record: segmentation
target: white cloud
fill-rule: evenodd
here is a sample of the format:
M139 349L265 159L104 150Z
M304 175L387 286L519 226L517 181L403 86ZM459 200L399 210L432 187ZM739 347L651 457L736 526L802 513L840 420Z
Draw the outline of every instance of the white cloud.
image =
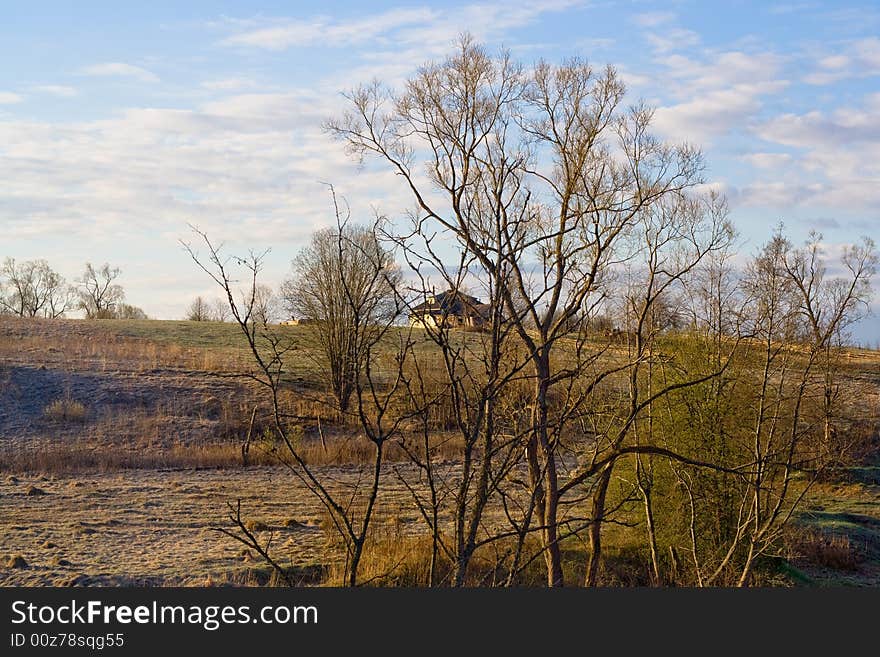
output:
M4 92L0 91L0 105L9 104L16 104L21 102L25 99L19 94L11 92Z
M880 107L880 93L867 96L860 107L840 107L831 112L812 111L801 114L789 113L777 116L763 122L754 129L757 135L768 142L799 150L794 162L798 165L791 176L816 181L808 190L810 196L790 195L788 203L803 203L809 201L831 207L844 207L851 211L861 209L880 210L880 123L877 118Z
M790 164L793 159L791 155L786 153L772 153L760 152L745 155L741 157L742 160L757 168L767 170L778 170Z
M803 2L799 3L787 3L771 5L767 10L769 14L778 15L785 15L795 13L799 13L819 8L820 4L813 2Z
M767 89L759 85L740 84L725 88L706 91L693 101L666 106L658 108L655 113L655 126L662 134L676 139L703 144L710 142L713 137L724 134L737 127L741 126L748 117L755 114L761 107L759 97L764 93L770 93L776 89Z
M74 97L79 94L76 89L72 87L63 85L40 85L31 87L33 91L58 97L63 97L67 98Z
M673 85L669 92L676 95L687 98L706 90L727 88L735 84L764 84L784 82L779 75L785 59L777 54L770 52L749 53L736 50L732 51L712 52L704 54L702 60L695 59L700 55L685 56L677 54L669 55L659 60L666 69L665 78L672 78Z
M659 33L650 33L646 34L646 38L656 52L663 53L678 50L683 50L698 45L701 41L700 36L694 31L682 28L670 28Z
M646 12L635 15L634 19L635 23L642 27L656 27L673 22L675 19L675 14L671 12Z
M144 82L159 82L159 77L147 69L137 66L120 62L109 62L94 65L83 68L80 72L82 75L104 77L108 76L129 77Z
M396 205L398 187L392 175L364 173L354 176L357 166L320 129L321 120L341 109L308 94L291 93L233 95L191 110L133 108L112 119L62 124L31 121L0 121L0 165L10 192L0 199L0 211L9 238L38 234L51 235L62 229L88 238L107 234L129 239L143 231L180 231L190 221L211 228L221 237L259 241L281 241L299 238L328 218L326 198L315 194L318 180L337 182L341 193L355 195L366 202L357 209L368 213L370 203Z
M274 20L263 26L234 34L221 41L223 45L252 47L279 51L294 47L320 46L345 47L369 44L372 52L380 52L382 48L420 48L423 52L432 53L439 46L446 50L450 42L461 32L469 31L482 41L509 29L527 24L542 14L585 4L583 0L536 0L526 5L497 2L465 5L452 11L441 11L427 7L395 9L350 20L337 20L329 16L318 16L303 20Z
M655 126L665 137L707 145L714 137L747 127L763 106L763 98L778 93L790 83L779 76L784 59L773 53L747 53L739 51L709 53L687 57L675 53L659 60L666 70L659 76L665 81L663 92L666 97L679 101L662 104L655 113Z
M435 19L439 15L435 11L425 8L417 9L396 9L353 21L335 21L328 17L319 17L304 21L286 21L279 25L252 30L231 36L223 42L227 45L249 46L273 50L284 50L291 47L298 47L320 45L337 47L368 42L390 31L409 25L428 22Z
M644 37L656 53L665 53L684 50L700 44L701 40L700 36L697 32L682 27L676 24L677 18L673 12L656 11L637 14L633 17L633 21L645 30Z
M201 86L206 89L213 91L238 91L246 89L254 89L260 87L257 82L248 78L232 77L202 82Z
M576 49L588 51L603 50L614 46L617 42L617 40L613 38L597 38L587 38L581 39L575 42L574 45Z
M825 85L852 78L863 78L880 76L880 37L871 37L847 42L841 45L839 50L828 54L821 54L815 60L815 69L804 77L804 81L813 85Z
M823 190L823 186L818 183L803 184L789 180L756 180L739 189L737 193L737 201L740 206L748 207L779 208L789 208L813 201Z
M828 70L835 70L844 68L850 64L850 58L844 55L834 55L822 58L818 62L820 68Z

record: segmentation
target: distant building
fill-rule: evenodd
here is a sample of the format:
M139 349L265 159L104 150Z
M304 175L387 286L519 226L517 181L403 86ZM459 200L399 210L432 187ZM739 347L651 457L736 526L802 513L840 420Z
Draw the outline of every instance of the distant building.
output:
M429 295L424 302L414 307L409 316L410 326L424 328L447 327L480 328L488 322L490 310L489 304L485 304L475 297L451 289L444 292Z
M280 322L280 325L291 326L295 326L313 324L314 320L309 319L305 318L299 319L294 318L286 320Z

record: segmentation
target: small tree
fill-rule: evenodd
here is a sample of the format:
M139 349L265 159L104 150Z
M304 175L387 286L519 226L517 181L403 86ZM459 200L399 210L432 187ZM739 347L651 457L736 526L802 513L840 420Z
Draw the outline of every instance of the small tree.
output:
M227 322L230 317L230 312L228 304L223 299L215 298L211 303L209 308L208 315L212 321L223 322Z
M113 311L112 318L115 319L143 320L148 319L148 317L144 310L139 307L124 303L122 303Z
M184 318L186 321L213 322L226 322L229 318L229 308L227 304L224 300L217 298L209 300L199 295L192 301L188 307ZM274 297L270 297L272 304L260 304L258 298L256 312L263 308L267 316L274 315ZM267 289L271 295L271 289L261 284L258 288L258 296L261 289Z
M272 323L278 319L278 299L275 293L271 287L265 284L257 284L255 289L248 296L253 299L253 311L255 320L262 324L267 325Z
M399 336L396 350L389 359L391 367L381 367L376 348L392 328L390 321L383 324L370 324L370 331L364 331L367 322L356 322L356 341L363 350L363 369L356 378L353 394L356 415L366 438L373 446L372 461L363 471L363 479L343 493L334 493L330 486L333 479L308 463L301 451L297 425L291 423L292 416L282 400L287 370L286 357L296 347L288 333L271 326L259 316L257 295L262 286L258 281L265 254L250 254L249 258L225 257L210 241L205 233L193 228L208 251L204 258L188 243L182 244L195 263L221 287L226 296L231 316L246 338L256 369L245 375L258 383L266 392L272 408L272 438L269 452L309 489L329 514L333 527L341 538L345 548L345 585L358 585L359 568L378 500L387 445L400 437L402 424L409 416L396 412L394 401L405 385L404 365L412 349L411 335L405 332ZM220 532L235 539L261 555L289 585L294 585L287 570L272 558L269 551L271 540L263 544L242 519L240 499L236 505L230 505L230 519L236 529L218 528ZM342 278L343 299L353 307L341 314L345 317L358 317L361 306L352 281ZM237 288L232 277L234 267L246 271L248 280L243 288ZM343 242L345 233L341 225L336 237L340 254L347 248ZM376 272L377 280L383 270Z
M83 275L78 279L79 287L79 307L84 312L87 319L107 319L116 317L116 309L124 300L124 290L120 285L114 282L119 276L121 272L118 267L111 268L107 262L97 270L87 261Z
M293 275L283 283L281 292L285 308L291 314L314 322L323 360L321 366L327 373L341 413L348 410L351 396L356 387L358 374L362 370L366 346L374 341L376 331L389 324L400 312L394 290L401 277L391 253L382 246L374 230L360 226L348 225L349 212L343 216L334 192L333 197L338 227L315 231L309 245L303 249L292 263Z
M211 321L211 312L207 303L201 296L197 296L191 303L187 311L185 318L188 321Z

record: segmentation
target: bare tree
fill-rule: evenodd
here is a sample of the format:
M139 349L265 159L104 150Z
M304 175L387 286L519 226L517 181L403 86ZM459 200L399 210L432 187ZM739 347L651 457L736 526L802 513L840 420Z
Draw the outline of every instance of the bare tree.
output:
M196 321L200 322L209 321L212 319L212 313L207 302L201 296L197 296L188 307L185 318L188 321Z
M257 321L263 324L270 324L278 320L278 300L276 294L270 286L265 284L257 284L252 296L254 304L253 309L254 314Z
M506 53L494 59L465 35L454 55L440 63L425 65L397 95L374 83L350 93L351 112L326 126L357 156L377 155L398 175L415 199L414 226L407 234L446 235L470 263L468 275L483 279L483 288L496 290L504 312L525 349L530 367L529 430L524 438L536 530L541 538L549 585L563 585L561 531L576 527L576 519L561 519L562 496L577 491L590 480L608 478L617 459L658 447L627 444L634 419L662 390L632 404L613 437L594 443L602 449L563 483L562 444L601 381L633 363L593 372L591 383L582 376L597 364L597 355L586 349L585 334L588 322L607 294L606 282L617 263L633 255L627 237L642 217L660 217L652 208L673 205L701 180L702 158L697 148L661 142L649 133L652 111L645 106L622 107L624 87L613 68L597 71L578 59L556 67L540 61L529 73ZM723 233L701 218L708 226L683 235L685 241L696 239L698 260L716 248ZM573 336L581 336L574 361L561 368L560 345ZM596 513L603 514L602 491L595 498Z
M217 298L209 300L199 295L189 304L184 320L206 322L204 321L224 322L228 320L230 316L229 306L225 300ZM271 292L266 286L259 286L258 291L257 302L258 310L257 314L262 315L269 319L274 317L274 313ZM261 296L268 301L264 303L260 301ZM261 306L263 311L259 312ZM265 294L268 289L269 294Z
M112 312L111 318L116 319L139 320L149 319L146 313L142 308L125 303L120 303Z
M4 279L5 287L8 291L4 294L0 294L0 305L6 312L22 316L32 317L39 316L53 318L62 316L73 307L75 294L62 276L53 270L45 260L26 261L18 263L12 258L6 258L0 270L0 276Z
M322 360L320 364L331 382L331 389L343 414L347 411L370 345L375 342L377 332L383 332L399 313L398 301L395 291L401 276L391 253L384 248L372 229L349 224L350 214L347 208L341 208L331 187L337 227L316 231L307 247L303 248L292 263L293 275L282 284L281 293L288 315L310 320L321 349Z
M112 267L107 262L97 270L90 263L86 263L85 270L78 280L79 286L79 307L84 312L87 319L103 319L114 318L117 307L123 302L125 297L123 288L118 284L114 282L119 276L121 272L118 267Z
M230 312L228 304L222 299L216 297L209 305L208 315L213 321L222 322L228 321L230 317Z
M836 374L839 368L840 346L845 343L847 329L868 311L872 292L870 282L878 263L878 257L873 240L865 236L860 243L845 246L841 255L840 275L829 277L822 247L822 235L813 231L803 249L793 249L786 256L784 264L785 271L798 292L799 300L798 309L806 324L808 344L817 351L822 381L822 413L823 437L822 446L826 460L835 458L835 452L840 449L835 423L835 413L840 400Z
M696 585L733 584L743 586L751 582L758 558L778 553L781 535L813 482L840 459L840 454L828 454L827 443L835 432L836 372L833 366L841 346L834 329L854 320L866 301L876 258L870 240L844 250L838 276L828 277L818 235L812 237L805 247L797 250L779 229L749 263L741 278L738 295L720 270L716 270L707 297L716 308L703 314L709 318L718 337L707 345L706 353L711 354L715 345L734 340L730 317L738 317L736 329L745 340L738 342L729 375L694 399L677 426L665 425L665 431L682 439L689 434L683 424L690 425L705 456L733 468L729 473L699 472L685 465L673 469L688 512L689 539ZM669 418L677 415L670 404Z
M342 280L343 299L353 307L346 311L359 320L356 324L364 334L356 336L363 348L361 370L355 373L355 412L365 436L374 447L372 462L365 471L364 482L341 492L332 490L332 479L324 476L304 460L299 444L297 429L285 407L282 397L285 385L286 357L295 346L288 333L272 327L258 311L259 276L263 265L263 255L252 254L247 258L226 258L219 247L213 245L205 234L194 228L208 254L202 259L194 246L184 242L184 247L195 263L223 289L232 316L247 340L257 372L247 375L261 385L267 393L272 411L274 437L269 452L307 487L328 512L333 526L345 544L345 584L352 586L358 584L359 567L378 499L387 444L400 432L401 424L410 416L396 412L395 400L404 384L404 364L413 345L407 333L401 334L390 360L390 367L381 368L374 350L390 329L393 321L386 320L383 324L369 324L358 314L363 307L359 302L357 281ZM290 584L285 568L271 558L268 548L246 527L238 504L229 515L238 531L220 530L255 550ZM246 271L247 279L243 289L237 290L232 271L236 266ZM336 249L342 252L350 246L341 229L337 234ZM374 272L376 280L384 275L382 269Z

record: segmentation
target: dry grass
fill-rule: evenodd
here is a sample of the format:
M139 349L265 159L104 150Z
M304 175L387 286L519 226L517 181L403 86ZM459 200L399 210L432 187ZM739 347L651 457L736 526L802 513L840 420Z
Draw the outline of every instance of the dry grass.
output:
M453 586L456 566L439 546L435 556L433 541L423 524L415 518L386 514L374 518L359 567L358 578L361 586L400 587ZM508 583L511 560L515 545L513 539L502 539L479 547L472 557L464 583L466 587L487 587L512 585L522 587L543 587L546 583L546 572L537 536L526 538L519 569ZM328 540L328 547L338 557L328 565L323 583L330 586L339 586L344 584L344 548L328 517L323 515L321 526ZM583 580L588 553L583 544L575 541L566 541L562 543L563 565L567 581L576 584ZM448 546L452 544L452 537L447 534L441 536ZM434 564L433 585L431 581L432 560Z
M150 582L256 585L279 584L277 576L253 555L243 555L217 537L212 528L225 519L225 502L245 496L254 530L276 538L274 543L299 582L338 584L342 578L338 543L325 544L331 527L318 528L319 504L283 469L242 468L241 446L257 396L237 379L225 378L250 368L250 356L235 339L235 327L193 327L181 322L92 323L71 321L61 322L0 321L0 362L11 369L56 370L75 380L77 374L96 375L104 404L87 394L65 395L66 387L56 387L34 406L33 416L45 434L5 443L0 452L0 472L48 474L29 487L10 474L5 485L18 502L7 518L0 518L1 550L21 556L33 567L14 571L8 581L47 581L38 577L70 576L70 563L105 585L101 572ZM372 462L375 447L334 411L331 397L316 390L300 353L281 401L291 416L298 448L310 466L327 469L327 479L341 498L362 483L357 466ZM361 568L361 581L367 585L422 586L428 583L433 546L408 492L386 471L379 518L368 541ZM430 448L436 461L458 461L462 448L440 363L428 348L419 352L434 379L426 380L425 399L441 400L430 409ZM798 557L831 569L856 570L864 560L858 538L827 531L804 535L796 547ZM648 585L648 554L615 541L608 528L600 582L606 585ZM472 587L499 584L505 579L511 543L499 541L477 551L466 583ZM265 403L257 415L249 461L253 466L278 463L260 438L272 425ZM588 550L573 542L564 546L566 582L581 583ZM513 581L520 586L544 585L544 562L531 540L526 553L537 557ZM423 482L398 441L386 445L389 468L406 470L415 486ZM435 584L449 585L454 567L441 553L436 564ZM405 445L419 454L423 449L417 425L410 425ZM117 554L137 546L139 558L122 564ZM60 526L57 509L78 520L81 526ZM488 523L503 523L498 508L491 508ZM872 354L858 354L857 366L863 369ZM121 403L111 398L117 388L130 400ZM89 401L80 413L71 398ZM99 512L105 514L102 526L92 525ZM168 561L159 575L156 560ZM870 373L866 385L876 385L876 377ZM159 518L167 530L156 531ZM54 542L67 551L63 559ZM144 516L142 525L129 521Z
M62 423L69 422L82 422L86 416L86 408L84 404L67 398L55 400L46 406L43 411L44 418L52 422L58 422Z
M55 475L65 475L139 469L193 468L214 468L241 467L242 459L240 447L234 444L179 445L168 448L151 450L121 448L84 442L48 445L30 449L16 449L6 448L0 451L0 471L15 473L37 473ZM254 466L274 464L276 460L267 454L251 453L249 463Z
M169 444L158 437L159 433L155 418L145 418L143 422L126 428L112 440L101 431L88 438L70 441L47 441L32 447L0 447L0 472L14 473L73 474L138 469L179 468L237 468L243 466L241 441L220 439L215 442ZM360 434L334 434L322 441L314 437L299 440L296 449L309 466L341 465L363 465L372 463L375 456L375 445ZM247 466L274 465L291 460L284 446L277 446L274 451L271 444L256 437L248 452ZM455 435L432 435L430 445L437 460L453 460L460 451L460 437ZM384 458L386 463L406 463L411 460L400 441L386 444ZM404 442L417 453L424 447L411 437ZM142 431L134 432L133 427L140 427ZM127 436L132 436L131 440L119 440Z
M790 540L790 549L795 559L802 559L814 565L838 571L857 571L863 557L848 535L813 529L803 529L796 532Z
M375 457L375 445L360 433L344 433L327 436L324 442L314 437L302 440L297 447L305 462L311 465L362 465L372 463ZM403 463L411 460L406 450L423 456L424 446L419 437L410 435L386 443L383 461L391 463ZM450 461L455 459L461 454L462 448L460 435L435 433L430 436L429 447L436 461Z
M52 336L49 347L45 336L17 336L15 341L0 341L0 357L14 358L23 354L42 354L45 360L85 366L91 371L105 372L118 370L122 364L134 365L137 371L148 371L165 368L174 369L192 369L211 372L220 372L234 370L249 371L250 363L243 352L214 349L189 348L171 344L158 344L142 338L129 338L111 335L96 335L93 333Z

